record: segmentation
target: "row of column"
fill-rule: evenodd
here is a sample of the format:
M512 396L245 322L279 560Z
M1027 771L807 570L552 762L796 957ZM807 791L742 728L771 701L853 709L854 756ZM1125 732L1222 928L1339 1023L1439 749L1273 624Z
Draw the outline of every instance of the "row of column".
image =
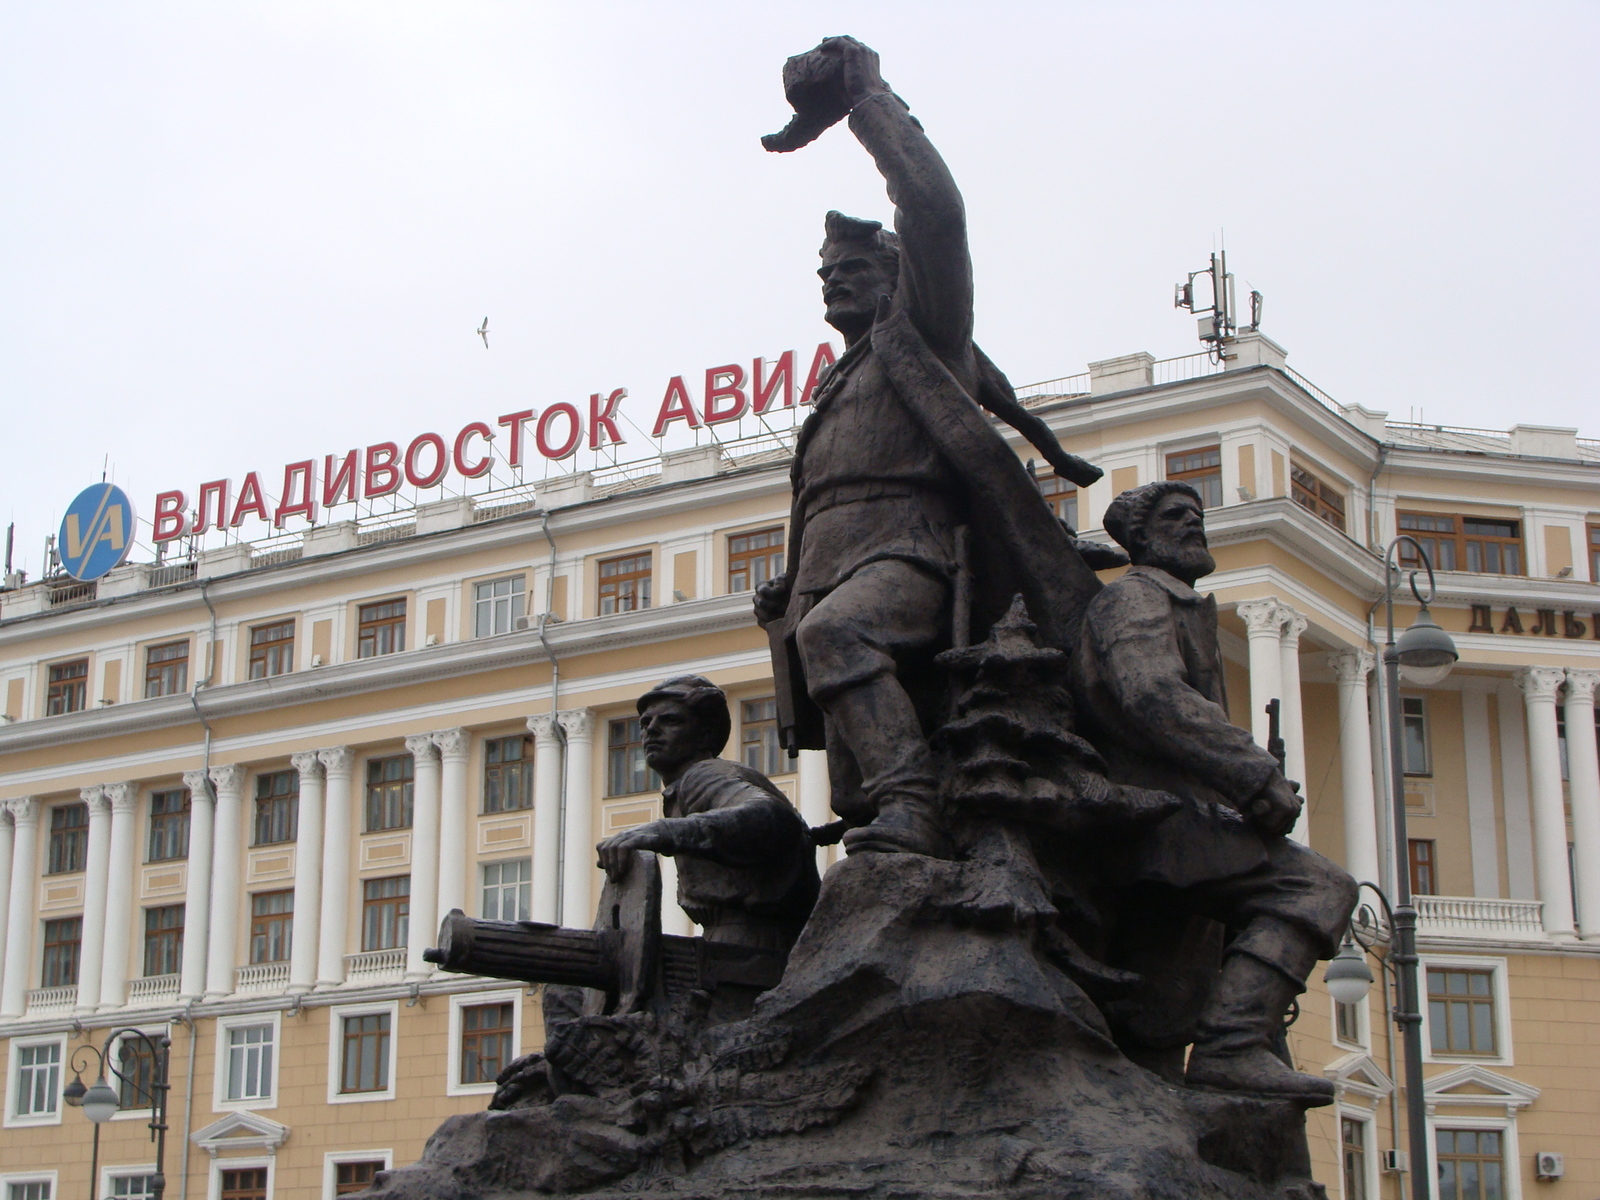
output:
M1299 654L1299 639L1309 625L1306 618L1273 596L1239 603L1236 611L1247 627L1252 737L1263 747L1269 745L1270 719L1265 707L1272 697L1280 700L1280 734L1284 743L1286 777L1300 783L1306 804L1289 836L1303 843L1307 843L1310 802L1305 764L1304 731Z
M1595 736L1595 691L1600 682L1600 670L1539 666L1522 668L1515 674L1526 708L1535 869L1546 932L1556 937L1600 937L1600 765ZM1557 702L1564 702L1569 795L1563 796L1560 746L1556 716ZM1569 861L1567 802L1570 798L1572 842Z

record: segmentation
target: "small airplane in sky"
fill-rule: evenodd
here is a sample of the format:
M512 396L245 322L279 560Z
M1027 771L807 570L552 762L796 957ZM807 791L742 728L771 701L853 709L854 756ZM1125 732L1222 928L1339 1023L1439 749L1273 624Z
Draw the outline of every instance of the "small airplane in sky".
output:
M485 348L488 349L488 318L486 315L481 324L476 331L478 335L482 338Z

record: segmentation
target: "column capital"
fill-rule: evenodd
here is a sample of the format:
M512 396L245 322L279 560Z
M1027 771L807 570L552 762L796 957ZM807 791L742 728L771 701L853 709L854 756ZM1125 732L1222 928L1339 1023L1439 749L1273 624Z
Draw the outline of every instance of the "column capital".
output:
M1305 632L1309 625L1308 619L1287 605L1283 605L1280 609L1280 616L1284 623L1281 634L1284 640L1297 642L1300 636Z
M321 775L323 771L323 764L317 751L307 751L291 754L291 763L302 779Z
M558 723L556 717L549 714L543 714L527 717L526 726L534 736L537 742L548 742L556 740L558 736L556 731Z
M1251 635L1277 634L1283 622L1283 607L1275 595L1261 598L1243 601L1237 605L1235 610Z
M351 746L338 746L317 750L317 756L323 765L328 776L349 776L353 770L355 756Z
M1600 669L1577 669L1569 668L1565 670L1567 701L1571 704L1575 699L1580 703L1593 704L1596 687L1600 685Z
M196 798L209 797L211 793L207 785L211 780L204 769L195 769L183 772L182 778L185 785L190 791L192 800Z
M112 807L113 811L130 811L136 806L138 795L138 786L132 782L120 782L104 785L104 793Z
M594 714L592 710L585 708L584 709L564 710L558 714L558 721L570 740L592 740L594 728Z
M418 762L427 761L435 761L439 758L438 748L435 744L431 734L420 734L405 737L405 744L406 748Z
M18 829L36 825L40 814L40 802L36 796L18 797L4 802L4 807L9 813Z
M443 758L465 758L470 753L471 735L465 727L433 732L429 737L439 749Z
M1347 649L1329 653L1327 660L1329 666L1334 672L1339 682L1351 684L1363 683L1374 667L1374 657L1372 653L1363 649Z
M210 777L217 789L219 801L225 793L234 799L242 793L246 771L245 767L239 763L210 768Z
M106 799L104 785L92 785L80 789L80 799L87 804L92 812L103 812L109 810L109 800Z
M1539 666L1521 667L1513 677L1528 702L1548 700L1554 702L1566 676L1564 669L1557 667Z

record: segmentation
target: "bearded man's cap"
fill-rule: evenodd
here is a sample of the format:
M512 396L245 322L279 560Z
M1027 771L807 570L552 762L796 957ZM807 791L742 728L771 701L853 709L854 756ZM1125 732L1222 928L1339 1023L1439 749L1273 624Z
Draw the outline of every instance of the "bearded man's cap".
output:
M670 678L658 684L639 698L635 707L641 715L652 703L668 699L683 704L706 732L704 744L714 754L720 753L731 734L731 719L726 696L722 689L703 676L685 675Z
M1162 480L1126 490L1116 497L1106 509L1103 520L1104 529L1127 551L1134 552L1134 533L1143 528L1155 506L1165 497L1173 493L1181 493L1192 498L1203 507L1203 502L1197 490L1188 483L1172 480Z
M880 221L850 217L837 211L829 211L825 218L825 241L819 252L819 256L825 256L830 245L859 244L866 246L874 255L898 265L901 241L896 233L886 230Z

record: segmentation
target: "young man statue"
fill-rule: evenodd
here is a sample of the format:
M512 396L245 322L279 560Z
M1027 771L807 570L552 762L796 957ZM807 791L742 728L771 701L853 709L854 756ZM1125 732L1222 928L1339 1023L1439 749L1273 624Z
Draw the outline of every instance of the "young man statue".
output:
M759 771L719 756L732 730L727 700L721 689L700 675L670 678L638 698L645 761L663 779L663 818L613 835L598 844L599 865L615 878L629 869L634 851L652 851L677 859L679 904L703 928L706 940L787 952L798 937L820 890L814 846L809 827L783 794Z
M1196 994L1201 1006L1166 1024L1194 1031L1186 1078L1191 1084L1223 1090L1292 1096L1310 1103L1332 1102L1330 1082L1296 1072L1272 1052L1286 1012L1317 960L1333 956L1355 902L1355 884L1341 868L1287 837L1303 804L1273 757L1227 717L1214 597L1200 597L1193 584L1216 568L1205 537L1200 496L1187 484L1168 480L1123 492L1106 510L1105 528L1127 551L1134 566L1090 602L1074 667L1075 693L1088 734L1107 759L1111 780L1171 792L1190 803L1132 847L1127 880L1126 956L1120 961L1147 975L1142 1024L1161 1007L1183 1009ZM1219 972L1194 950L1198 920L1220 922L1228 936ZM1200 985L1191 992L1180 981L1184 962L1201 964Z

